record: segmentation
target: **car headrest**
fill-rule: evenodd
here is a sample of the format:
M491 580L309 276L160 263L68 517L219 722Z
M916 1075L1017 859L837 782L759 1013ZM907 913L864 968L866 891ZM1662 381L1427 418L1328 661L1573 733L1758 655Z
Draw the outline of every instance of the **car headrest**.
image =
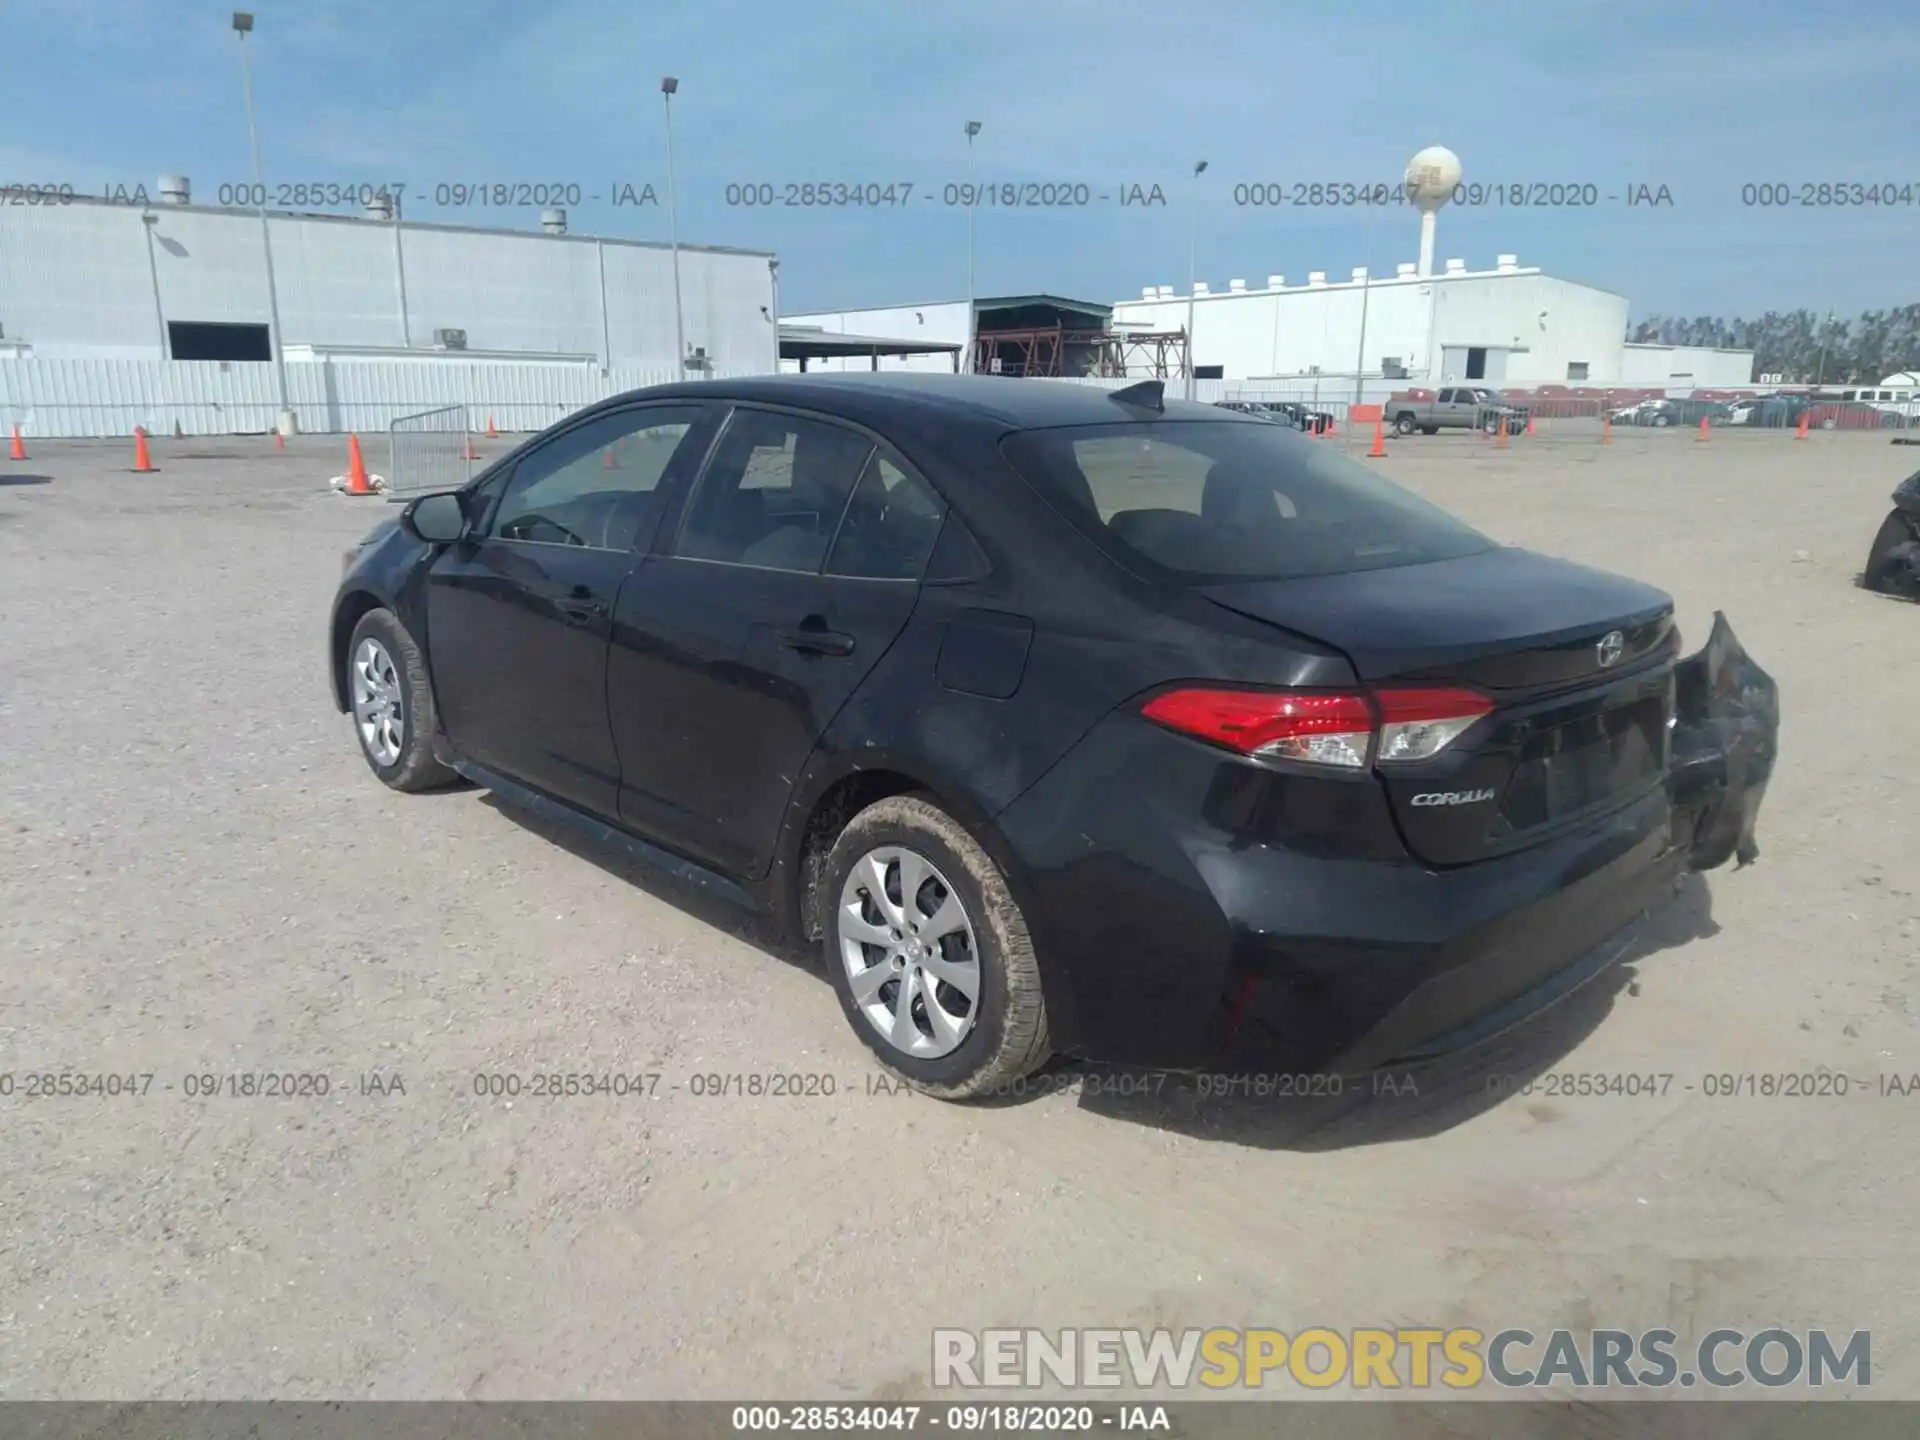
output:
M1202 484L1200 513L1203 517L1218 524L1237 527L1264 519L1269 520L1277 513L1269 496L1263 501L1261 487L1251 482L1245 473L1223 461L1215 463L1209 470Z

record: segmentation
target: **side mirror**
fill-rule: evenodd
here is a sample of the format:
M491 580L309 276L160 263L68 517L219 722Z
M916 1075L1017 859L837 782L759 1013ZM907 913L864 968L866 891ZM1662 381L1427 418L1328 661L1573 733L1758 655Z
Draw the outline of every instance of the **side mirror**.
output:
M468 522L459 493L442 493L422 497L410 503L402 513L401 522L417 538L428 543L450 543L464 538L468 529Z

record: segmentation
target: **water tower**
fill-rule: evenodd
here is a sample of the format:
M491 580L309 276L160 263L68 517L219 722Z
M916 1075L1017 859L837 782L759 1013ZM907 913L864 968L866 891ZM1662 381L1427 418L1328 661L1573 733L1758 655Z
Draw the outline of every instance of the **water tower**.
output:
M1405 171L1405 187L1408 198L1421 212L1419 253L1417 274L1424 277L1432 273L1437 211L1450 201L1462 175L1461 161L1451 150L1441 146L1429 146L1411 157Z

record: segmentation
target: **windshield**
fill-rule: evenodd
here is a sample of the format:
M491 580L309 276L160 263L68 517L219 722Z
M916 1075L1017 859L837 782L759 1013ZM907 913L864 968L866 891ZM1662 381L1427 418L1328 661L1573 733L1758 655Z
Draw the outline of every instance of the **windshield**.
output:
M1224 420L1133 423L1027 431L1006 438L1002 448L1017 471L1057 510L1128 568L1184 583L1250 578L1290 578L1413 565L1494 549L1495 542L1326 443L1313 443L1287 428Z

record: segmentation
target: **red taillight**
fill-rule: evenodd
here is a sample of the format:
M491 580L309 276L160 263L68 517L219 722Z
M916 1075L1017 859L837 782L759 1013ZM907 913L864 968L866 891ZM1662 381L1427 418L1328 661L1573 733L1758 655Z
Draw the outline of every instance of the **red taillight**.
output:
M1246 755L1285 759L1350 768L1364 768L1374 722L1373 710L1363 695L1308 692L1183 689L1162 694L1146 704L1142 711L1150 720Z
M1161 694L1142 707L1145 717L1175 730L1254 758L1271 758L1349 769L1364 769L1374 741L1377 715L1380 745L1377 760L1382 763L1428 760L1494 708L1488 699L1473 692L1452 689L1384 690L1376 694L1202 689L1180 689Z

